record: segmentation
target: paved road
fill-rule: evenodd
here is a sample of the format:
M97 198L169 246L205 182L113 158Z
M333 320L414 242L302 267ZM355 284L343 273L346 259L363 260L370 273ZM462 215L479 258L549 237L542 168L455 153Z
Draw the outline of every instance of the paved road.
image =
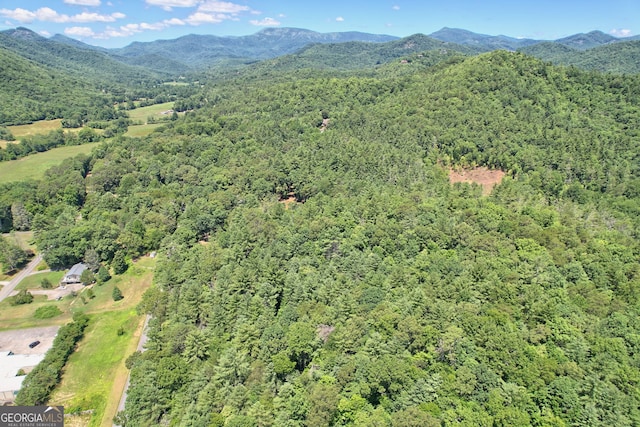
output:
M144 323L140 338L139 339L138 345L136 350L142 352L145 350L144 345L147 341L147 334L148 322L151 316L147 315ZM125 408L125 404L127 395L127 391L130 385L130 375L129 375L121 397L117 412L123 411ZM114 423L112 427L121 427Z
M15 275L9 283L2 287L0 291L0 302L7 298L23 278L31 274L35 269L42 259L42 255L38 254L31 260L27 266Z

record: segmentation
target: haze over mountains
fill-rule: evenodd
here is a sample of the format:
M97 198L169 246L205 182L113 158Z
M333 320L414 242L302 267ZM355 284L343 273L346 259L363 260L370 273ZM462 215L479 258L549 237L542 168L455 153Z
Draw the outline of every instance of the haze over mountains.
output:
M372 65L422 50L445 49L467 54L475 54L499 49L516 50L559 64L623 73L639 72L640 37L617 38L598 31L575 35L552 41L515 38L501 35L495 36L474 33L466 30L446 27L427 36L419 34L400 39L394 36L352 32L321 33L297 28L269 28L251 35L238 37L206 35L189 35L174 39L149 42L135 42L123 48L107 49L90 45L62 35L56 35L47 39L26 28L19 28L0 32L0 46L42 65L60 66L68 71L84 72L85 66L95 68L107 77L115 67L134 79L148 74L175 75L222 65L244 64L294 54L310 55L309 46L318 45L311 50L318 54L352 55L355 50L359 53L359 65Z

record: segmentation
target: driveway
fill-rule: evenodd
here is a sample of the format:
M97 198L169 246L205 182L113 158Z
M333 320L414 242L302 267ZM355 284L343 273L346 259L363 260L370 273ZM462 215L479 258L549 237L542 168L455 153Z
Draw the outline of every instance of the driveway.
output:
M15 275L0 291L0 303L11 294L15 288L23 278L33 273L33 272L42 259L42 255L38 254L29 262L27 266Z

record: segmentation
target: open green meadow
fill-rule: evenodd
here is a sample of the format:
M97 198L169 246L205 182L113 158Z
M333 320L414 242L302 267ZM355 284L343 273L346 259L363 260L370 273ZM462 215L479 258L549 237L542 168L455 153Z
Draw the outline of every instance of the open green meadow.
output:
M146 123L148 117L151 116L159 118L166 117L162 113L172 109L174 102L167 102L165 103L157 104L149 106L137 108L129 111L128 112L129 117L134 121L142 121Z
M151 258L138 259L124 275L116 276L101 286L93 285L95 298L82 302L82 292L70 308L71 311L83 311L91 316L90 323L77 350L69 359L61 382L54 392L49 403L57 405L64 405L67 413L94 410L87 425L93 426L104 425L112 425L112 418L116 414L119 401L127 379L128 371L124 365L125 359L136 349L144 318L136 314L135 308L141 299L142 295L151 285L155 260ZM125 298L114 303L111 294L114 286L118 286ZM122 334L117 334L120 329Z
M128 130L125 134L125 136L132 137L143 137L148 135L154 131L157 128L163 125L162 123L152 123L154 124L133 125L129 126Z
M134 338L141 318L136 313L134 308L92 315L83 339L79 344L77 349L70 357L65 368L62 381L52 396L50 403L57 405L64 405L66 413L75 413L92 409L93 413L89 425L100 425L103 416L110 399L111 393L118 369L133 350L129 350L132 341L137 342ZM114 396L115 401L119 400L119 396Z
M76 156L78 154L87 154L100 143L91 143L74 146L65 146L52 149L48 151L27 156L20 159L3 162L0 171L0 183L4 183L28 180L31 179L40 179L44 176L44 172L51 167L59 164L65 159Z
M16 290L29 289L42 289L42 280L46 278L49 280L53 288L57 287L60 281L64 275L64 271L53 271L49 272L42 272L35 274L30 275L24 278L19 284L16 288Z
M173 109L173 102L166 102L168 103L157 104L149 106L137 108L128 112L129 116L133 121L135 123L141 123L143 124L129 126L128 131L125 135L131 137L142 137L148 135L153 132L153 130L162 125L172 114L162 114ZM148 123L149 116L155 119L160 123ZM181 115L185 113L177 113Z
M10 297L0 303L0 331L18 329L58 325L62 325L71 321L70 307L74 302L76 298L68 296L59 301L49 301L45 295L34 295L33 303L13 306L10 303ZM34 317L36 309L50 305L56 306L63 313L55 317L47 319L38 319Z
M40 134L45 134L50 132L62 128L62 119L56 119L54 120L44 120L25 125L7 126L9 130L17 140L20 140L21 138Z

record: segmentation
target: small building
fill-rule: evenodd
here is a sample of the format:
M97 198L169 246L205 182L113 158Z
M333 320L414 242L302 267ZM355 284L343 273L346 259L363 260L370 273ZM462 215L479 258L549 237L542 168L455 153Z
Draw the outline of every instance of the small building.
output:
M15 354L9 351L0 352L0 405L11 403L15 400L15 397L20 389L25 376L18 373L25 374L29 372L44 359L45 354L31 354L27 355Z
M88 269L87 265L83 263L79 263L72 266L70 270L64 276L61 281L62 284L81 283L81 276L84 271Z

